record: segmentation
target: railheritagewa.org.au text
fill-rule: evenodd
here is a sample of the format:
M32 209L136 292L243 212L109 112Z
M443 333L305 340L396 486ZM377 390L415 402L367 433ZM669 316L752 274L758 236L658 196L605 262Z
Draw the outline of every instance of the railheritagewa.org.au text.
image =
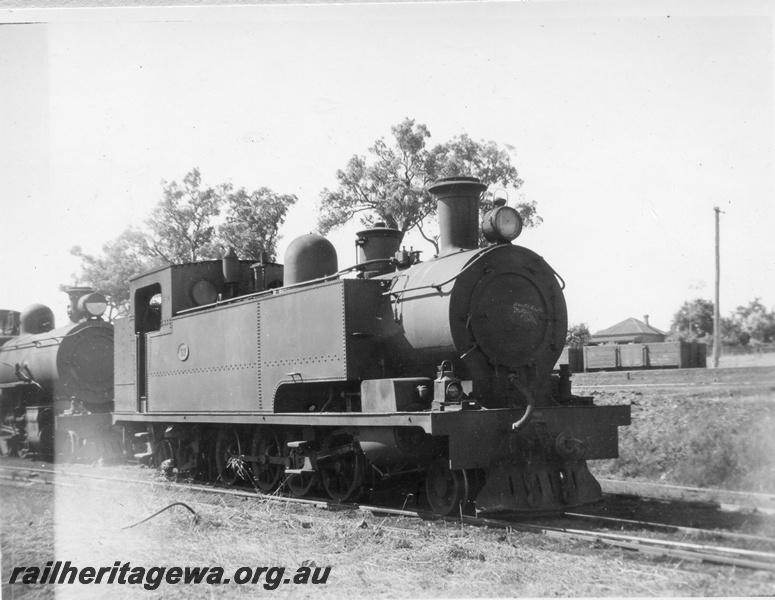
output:
M43 566L14 566L6 583L28 585L36 584L91 585L139 585L148 590L154 590L163 585L196 584L215 585L231 584L246 585L259 585L268 590L274 590L283 585L322 585L327 583L332 567L317 567L313 561L306 561L296 569L277 566L243 566L227 573L223 567L212 566L178 567L152 567L132 566L130 562L115 561L113 565L100 567L72 565L70 561L49 561Z

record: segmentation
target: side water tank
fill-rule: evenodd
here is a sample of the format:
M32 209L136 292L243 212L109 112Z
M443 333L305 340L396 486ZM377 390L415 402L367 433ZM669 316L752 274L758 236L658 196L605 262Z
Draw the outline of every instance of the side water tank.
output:
M296 238L288 247L285 253L284 268L284 285L287 286L309 281L338 273L338 261L336 251L332 243L322 236L315 234L308 234Z

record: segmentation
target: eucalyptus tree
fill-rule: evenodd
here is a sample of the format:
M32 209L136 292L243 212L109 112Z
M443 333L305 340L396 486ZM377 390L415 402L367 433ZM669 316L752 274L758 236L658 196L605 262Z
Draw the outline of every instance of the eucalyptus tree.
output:
M337 189L325 189L320 193L318 229L323 234L350 221L357 216L365 227L379 222L405 233L415 229L438 250L437 235L431 232L431 223L436 213L436 203L427 190L428 185L440 177L459 176L475 176L488 186L517 189L523 184L511 159L515 152L512 146L500 146L494 141L475 141L464 133L446 142L429 147L430 132L426 126L408 118L391 128L392 139L379 138L368 150L368 155L353 155L345 167L336 172ZM516 207L520 212L526 227L537 226L541 221L536 210L536 202L520 202ZM482 203L482 211L492 208L492 195Z
M181 263L222 258L229 248L233 248L240 259L257 260L266 254L271 260L275 257L280 228L290 207L297 201L296 196L276 193L265 186L251 192L242 187L234 191L231 183L212 186L203 185L199 169L194 168L180 182L162 182L162 196L145 221L145 228L128 228L116 238L105 243L100 254L86 254L79 245L71 249L71 253L81 259L80 272L74 275L72 283L60 287L64 288L74 284L91 286L105 295L111 309L108 315L110 319L127 314L129 309L129 278L151 268L167 263Z

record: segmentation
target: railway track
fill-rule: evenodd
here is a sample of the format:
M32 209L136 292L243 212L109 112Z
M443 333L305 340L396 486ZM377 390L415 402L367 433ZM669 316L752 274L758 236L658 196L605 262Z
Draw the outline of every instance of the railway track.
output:
M602 547L616 548L649 556L775 572L775 538L728 531L572 512L563 514L562 521L581 524L577 526L551 524L557 519L512 520L464 515L440 518L425 510L411 510L364 504L337 504L326 500L264 495L250 490L187 484L180 489L207 494L260 499L264 501L313 506L328 510L351 510L380 515L449 522L457 524L501 529L543 535L554 539L587 543ZM129 477L113 476L79 472L73 470L34 468L19 466L1 465L0 470L0 483L7 485L33 485L37 483L70 486L76 485L73 479L80 478L128 485L169 486L171 482ZM696 543L666 538L659 536L674 535L699 538ZM612 528L638 530L638 535L610 531ZM725 545L706 542L719 539L725 540Z
M603 491L609 494L628 495L665 500L696 501L715 505L719 510L731 512L754 512L775 517L775 494L756 493L673 485L657 484L649 482L627 481L614 480L599 478Z

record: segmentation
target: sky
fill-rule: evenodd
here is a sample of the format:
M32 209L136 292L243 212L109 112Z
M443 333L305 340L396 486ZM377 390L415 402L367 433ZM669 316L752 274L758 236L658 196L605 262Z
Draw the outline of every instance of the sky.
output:
M95 254L129 225L141 226L161 197L162 181L180 180L197 166L206 185L230 183L251 190L263 186L300 198L281 229L280 258L294 237L314 230L319 192L336 186L335 173L406 117L427 125L434 145L460 134L515 147L513 160L525 185L509 192L509 202L535 201L544 224L524 231L517 243L538 252L563 276L570 323L586 323L593 332L635 316L665 331L683 302L696 298L713 299L715 275L715 205L721 209L721 316L758 297L769 309L775 308L775 196L773 192L773 3L728 1L695 3L664 2L636 3L482 2L38 10L0 9L0 198L2 229L0 308L20 309L37 302L54 308L58 325L66 324L66 296L57 290L79 271L79 260L69 253L73 245ZM353 263L356 223L332 234L342 268ZM432 247L412 236L405 242L432 257Z

